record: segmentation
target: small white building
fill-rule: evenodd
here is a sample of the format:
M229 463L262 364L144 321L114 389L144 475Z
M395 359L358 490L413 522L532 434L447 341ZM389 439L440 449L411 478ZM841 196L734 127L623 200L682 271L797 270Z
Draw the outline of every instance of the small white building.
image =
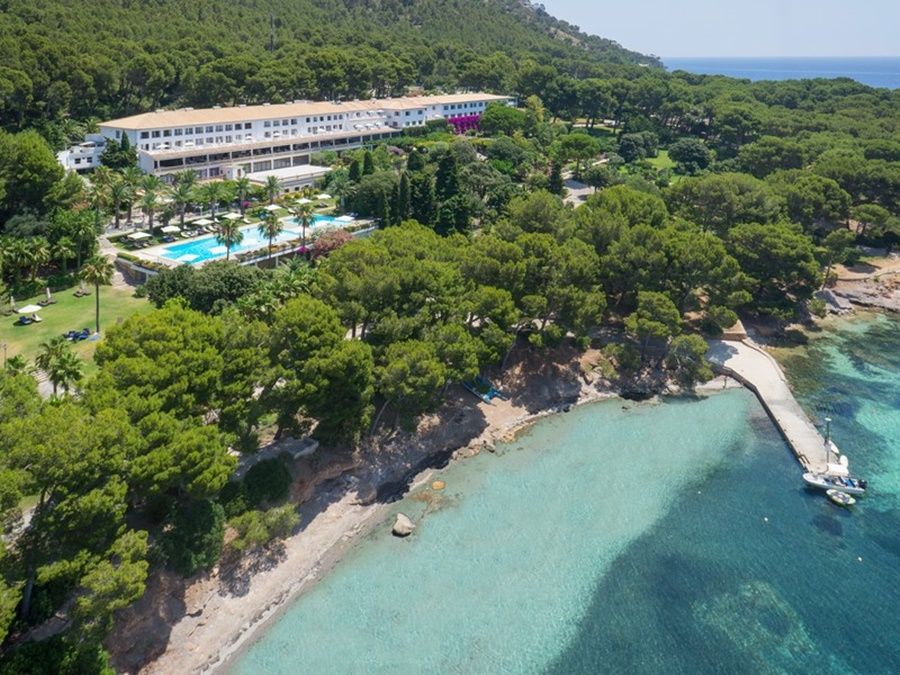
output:
M245 174L252 184L263 187L269 177L273 176L277 178L281 187L280 195L296 192L302 188L312 185L331 171L331 167L311 165L302 165Z
M378 141L400 135L408 128L424 126L428 121L480 115L491 102L512 103L511 97L479 93L332 102L295 101L291 103L197 109L159 110L101 123L99 134L90 136L84 143L58 154L66 169L77 171L97 166L107 139L119 141L126 135L137 152L139 165L143 171L165 177L186 170L193 170L201 179L226 178L309 165L311 154L328 150L340 151L371 145Z

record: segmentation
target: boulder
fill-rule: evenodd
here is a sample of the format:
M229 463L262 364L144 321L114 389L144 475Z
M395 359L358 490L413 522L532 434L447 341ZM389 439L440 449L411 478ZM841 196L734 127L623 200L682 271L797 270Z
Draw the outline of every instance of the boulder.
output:
M446 483L444 481L440 480L435 480L431 485L432 490L438 491L442 490L446 487Z
M398 537L405 537L411 534L416 527L409 517L402 513L398 513L392 529L393 534Z

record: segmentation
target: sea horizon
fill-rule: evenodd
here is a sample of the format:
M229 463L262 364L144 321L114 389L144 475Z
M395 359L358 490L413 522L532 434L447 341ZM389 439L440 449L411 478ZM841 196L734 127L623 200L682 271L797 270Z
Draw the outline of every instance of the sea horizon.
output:
M900 56L835 57L825 56L681 56L677 57L660 57L668 71L682 70L697 74L721 75L754 81L767 80L779 81L784 80L846 77L872 87L893 89L900 88Z

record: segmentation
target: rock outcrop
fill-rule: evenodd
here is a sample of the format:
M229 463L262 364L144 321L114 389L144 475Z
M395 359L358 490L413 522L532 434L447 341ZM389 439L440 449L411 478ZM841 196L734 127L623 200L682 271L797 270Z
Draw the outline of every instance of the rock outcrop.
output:
M410 535L415 529L415 524L411 521L409 517L402 513L398 513L394 524L392 528L392 533L398 537L405 537Z

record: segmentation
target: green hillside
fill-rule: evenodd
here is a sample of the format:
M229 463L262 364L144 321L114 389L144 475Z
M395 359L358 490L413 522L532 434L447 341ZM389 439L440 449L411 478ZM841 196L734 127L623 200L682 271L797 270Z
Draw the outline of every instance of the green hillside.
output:
M412 85L512 90L518 70L530 59L574 76L601 74L611 64L659 63L654 59L624 49L615 42L583 34L575 27L550 17L542 8L516 0L39 0L0 0L0 120L6 129L61 124L63 120L115 116L176 104L199 106L306 98L360 97L395 94Z

